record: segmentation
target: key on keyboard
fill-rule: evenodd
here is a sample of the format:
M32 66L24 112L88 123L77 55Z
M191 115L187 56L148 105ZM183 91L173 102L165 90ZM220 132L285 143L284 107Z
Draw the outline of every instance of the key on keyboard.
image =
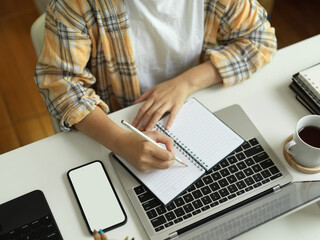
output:
M59 235L57 227L54 221L53 222L53 217L49 215L46 216L40 219L24 225L18 228L10 230L9 232L1 236L0 237L1 240L27 240L31 239L38 240L62 240Z
M158 232L173 225L207 210L234 199L247 192L282 176L282 175L259 143L257 139L253 138L243 144L232 153L216 165L200 179L196 183L191 186L172 202L165 207L146 189L142 186L135 187L134 190L153 226L155 231Z

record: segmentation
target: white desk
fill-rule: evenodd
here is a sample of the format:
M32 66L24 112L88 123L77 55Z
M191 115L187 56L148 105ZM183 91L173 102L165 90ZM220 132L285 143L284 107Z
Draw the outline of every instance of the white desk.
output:
M127 198L108 158L109 151L84 135L78 132L61 133L7 153L0 156L0 204L34 189L39 189L44 192L63 236L66 240L73 239L91 239L67 179L66 172L70 169L96 159L102 160L116 188L128 216L128 222L123 226L109 232L108 235L110 239L124 239L127 235L136 239L147 239L145 232ZM272 63L264 68L250 79L240 84L225 89L218 86L205 89L193 95L211 110L214 111L236 103L241 105L278 156L284 161L282 150L283 141L292 133L298 120L303 116L309 114L305 108L298 103L288 86L294 73L307 67L320 62L320 35L314 37L278 51ZM275 220L253 230L239 237L239 239L266 239L274 238L291 239L320 239L320 211L317 205L312 205L284 218ZM113 120L120 124L121 119L132 120L139 106L134 106L110 115Z

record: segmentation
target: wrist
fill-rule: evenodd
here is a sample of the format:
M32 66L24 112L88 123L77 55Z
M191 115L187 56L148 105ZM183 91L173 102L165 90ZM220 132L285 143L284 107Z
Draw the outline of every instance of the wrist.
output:
M125 148L126 150L126 143L129 138L130 132L125 130L121 128L121 129L118 133L113 142L113 145L112 149L110 149L112 152L118 155L121 155L121 151L122 153Z
M190 69L178 76L179 79L180 77L185 85L189 95L197 91L215 84L218 83L222 82L221 76L220 75L218 71L215 67L211 62L212 61L207 61Z

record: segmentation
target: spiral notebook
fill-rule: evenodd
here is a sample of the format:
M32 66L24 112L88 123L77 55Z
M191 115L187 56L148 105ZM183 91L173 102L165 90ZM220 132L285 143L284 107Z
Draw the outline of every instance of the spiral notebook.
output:
M159 121L155 127L155 129L163 132L169 136L174 140L174 150L176 155L188 165L188 168L175 161L169 169L163 170L158 170L151 172L140 172L119 156L115 156L126 168L130 173L150 190L164 205L168 204L176 197L202 176L209 170L243 143L243 139L194 98L192 98L184 104L175 119L170 130L166 130L165 126L169 116L166 117Z
M318 104L320 105L320 64L318 64L311 67L300 72L299 73L299 77L306 86L311 92L313 96L317 103Z
M320 63L317 64L312 66L297 73L292 76L292 81L289 86L296 94L297 100L307 108L311 113L320 115Z

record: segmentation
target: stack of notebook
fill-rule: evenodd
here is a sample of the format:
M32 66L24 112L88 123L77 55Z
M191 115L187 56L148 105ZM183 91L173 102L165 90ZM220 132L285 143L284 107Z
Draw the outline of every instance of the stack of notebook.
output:
M292 82L289 86L296 94L297 100L305 106L311 113L320 115L320 63L319 63L292 76Z

